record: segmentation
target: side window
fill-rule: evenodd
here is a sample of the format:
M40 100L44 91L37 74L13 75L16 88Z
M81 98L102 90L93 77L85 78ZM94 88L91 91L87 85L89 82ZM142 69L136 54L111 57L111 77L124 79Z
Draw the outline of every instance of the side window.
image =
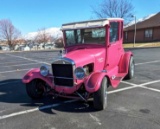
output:
M71 45L75 43L75 37L74 30L70 31L66 31L66 38L68 45Z
M119 35L118 31L119 33L119 22L111 22L110 25L110 43L116 42L118 39Z

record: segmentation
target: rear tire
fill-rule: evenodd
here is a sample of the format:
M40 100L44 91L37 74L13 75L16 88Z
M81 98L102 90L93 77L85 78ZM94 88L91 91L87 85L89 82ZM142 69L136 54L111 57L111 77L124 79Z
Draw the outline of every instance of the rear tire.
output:
M132 79L134 76L135 66L134 62L134 58L131 56L129 64L128 73L125 78L128 79Z
M94 108L98 110L104 110L107 106L107 86L108 88L107 84L108 86L107 79L108 78L104 77L101 83L101 86L98 91L96 91L93 95L93 100Z
M36 79L34 80L33 80L30 82L26 84L26 89L28 96L32 98L33 99L38 99L42 98L45 90L45 86L43 81Z

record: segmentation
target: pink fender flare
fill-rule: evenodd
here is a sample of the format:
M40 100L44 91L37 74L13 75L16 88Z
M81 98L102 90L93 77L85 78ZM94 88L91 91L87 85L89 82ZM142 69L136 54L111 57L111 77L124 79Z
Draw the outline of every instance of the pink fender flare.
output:
M125 52L125 53L121 58L119 65L119 73L126 73L127 75L128 72L129 64L131 56L133 56L132 52L128 51L129 52Z
M91 74L85 83L85 87L88 92L91 93L95 92L100 88L102 80L106 75L106 73L98 72Z
M30 70L25 74L25 75L22 80L23 83L28 83L35 79L38 79L42 80L48 84L48 85L53 86L52 82L52 78L48 76L52 76L49 74L49 75L45 77L40 74L40 69L39 68L35 68Z

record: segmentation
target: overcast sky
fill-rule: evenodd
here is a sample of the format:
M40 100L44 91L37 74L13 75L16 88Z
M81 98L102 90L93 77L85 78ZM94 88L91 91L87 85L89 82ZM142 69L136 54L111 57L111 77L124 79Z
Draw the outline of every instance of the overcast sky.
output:
M100 4L103 0L0 0L0 19L10 19L15 26L23 33L21 34L27 34L25 33L36 31L41 28L60 27L61 27L61 24L71 22L83 20L87 20L96 18L92 11L91 5L92 6L96 6ZM160 12L160 0L132 0L132 2L135 8L135 14L137 18L137 19L155 13Z

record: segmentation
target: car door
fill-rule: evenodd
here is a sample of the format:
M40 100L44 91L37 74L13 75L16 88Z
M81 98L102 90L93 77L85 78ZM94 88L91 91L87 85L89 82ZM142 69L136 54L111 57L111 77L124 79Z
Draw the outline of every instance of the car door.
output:
M120 27L120 22L116 21L112 22L110 22L109 35L109 43L107 51L107 68L110 69L114 68L114 67L118 66L119 61L121 56L120 52L121 50L122 40L120 40L120 32L121 34Z

